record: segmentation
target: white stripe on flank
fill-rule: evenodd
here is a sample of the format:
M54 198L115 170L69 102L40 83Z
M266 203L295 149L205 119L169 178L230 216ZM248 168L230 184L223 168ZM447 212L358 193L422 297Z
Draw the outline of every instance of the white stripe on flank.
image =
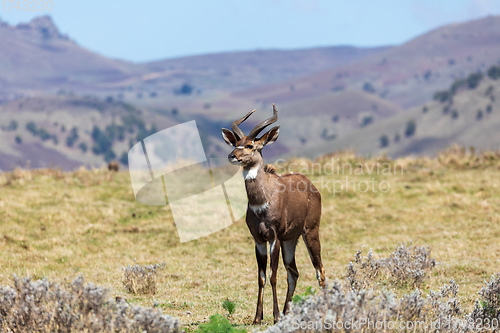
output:
M250 209L256 214L264 212L269 206L270 205L266 202L265 204L261 205L249 205Z

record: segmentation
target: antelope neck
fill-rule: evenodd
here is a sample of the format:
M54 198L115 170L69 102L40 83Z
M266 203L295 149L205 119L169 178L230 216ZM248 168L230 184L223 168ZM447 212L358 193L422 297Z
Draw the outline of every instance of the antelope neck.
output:
M266 197L265 182L263 166L262 164L258 164L250 168L243 168L243 174L250 208L255 212L261 212L265 210L268 205L268 201Z

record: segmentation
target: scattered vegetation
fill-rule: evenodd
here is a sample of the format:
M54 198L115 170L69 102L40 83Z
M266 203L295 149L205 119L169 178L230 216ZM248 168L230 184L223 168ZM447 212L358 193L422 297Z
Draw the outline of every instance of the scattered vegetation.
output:
M70 132L66 139L66 146L68 147L72 147L74 144L77 139L78 141L79 136L78 133L78 129L75 127L73 127L70 131Z
M235 328L231 324L226 318L219 314L211 315L208 322L200 325L196 332L199 333L242 333L247 331L241 330Z
M315 331L354 332L370 332L403 330L408 331L469 332L492 332L499 328L491 323L500 318L500 274L494 275L479 292L480 298L476 299L474 309L468 313L462 307L459 295L459 287L453 279L436 291L430 290L425 298L419 288L398 297L393 291L375 286L371 282L385 266L388 261L400 261L392 267L398 267L397 271L390 269L389 272L397 272L394 278L406 283L408 276L404 272L413 272L410 278L421 282L417 267L429 269L432 265L427 248L406 247L401 244L389 258L374 260L371 250L363 261L359 249L355 256L355 262L364 276L354 286L352 277L353 263L348 265L347 281L336 280L319 293L302 299L298 302L293 302L290 313L273 326L269 327L265 332L311 332ZM346 324L357 323L347 330Z
M123 165L127 166L128 164L128 154L127 152L123 152L120 157L119 162Z
M229 316L233 315L233 314L235 310L235 304L234 302L229 300L230 299L223 300L222 307L228 312Z
M360 290L372 286L376 278L383 278L396 285L409 285L413 287L420 287L423 283L425 277L436 264L436 260L430 257L431 250L427 247L416 247L411 242L409 247L404 242L396 247L389 257L385 258L375 259L371 250L368 253L367 257L362 258L362 250L357 250L354 262L349 263L347 271L347 280L350 286L354 290Z
M407 122L406 127L404 132L406 137L410 137L414 135L416 131L416 122L413 120L411 120Z
M379 139L381 149L382 148L384 148L388 146L389 144L389 137L386 135L382 135Z
M15 120L11 120L9 124L5 127L2 127L2 130L7 131L16 131L18 128L18 122Z
M484 74L480 72L476 72L471 74L464 79L458 79L454 81L451 85L449 89L445 90L438 91L433 95L434 100L438 101L442 103L451 101L456 93L461 90L468 89L472 90L477 88L483 79L484 78ZM493 65L487 70L487 74L490 79L497 80L500 76L500 66ZM490 96L494 88L490 86L491 90L490 91L489 87L485 94Z
M363 114L360 124L361 127L365 127L373 123L374 119L372 115L369 115L365 114L364 116Z
M316 294L316 290L312 287L310 286L308 287L307 287L305 292L301 294L297 294L297 292L292 298L292 302L295 303L301 303L311 296L315 294Z
M184 83L180 88L176 89L174 89L174 94L179 95L190 95L193 91L194 90L193 86L189 85L188 83Z
M500 65L496 66L493 66L488 69L487 74L492 80L496 80L500 78Z
M123 282L124 287L131 293L136 294L145 294L154 295L156 292L156 286L157 274L159 270L163 270L165 267L165 262L160 264L149 265L141 266L136 264L127 266L122 270L124 271Z
M86 153L88 151L88 147L86 143L85 142L81 142L78 146L78 148L83 152L81 153Z
M482 120L483 116L483 111L480 109L478 109L476 115L476 120Z
M26 124L26 128L33 136L38 137L43 141L46 141L50 139L56 144L58 143L58 139L56 135L49 132L44 128L38 128L36 124L32 121L31 121Z
M106 289L92 284L85 284L82 276L77 277L72 283L64 285L44 279L35 281L28 277L21 279L14 276L12 286L3 286L0 290L0 327L7 332L137 332L141 331L154 332L180 332L180 325L179 321L152 308L146 308L138 306L131 306L123 300L117 301L110 298Z
M339 152L317 160L295 159L277 167L277 173L283 172L281 166L300 173L302 162L308 164L309 177L322 193L323 209L321 233L325 269L331 290L335 279L342 281L337 300L325 297L333 307L320 308L317 299L324 294L320 290L304 299L303 305L309 316L321 316L331 308L357 315L358 307L349 307L352 302L375 310L369 315L377 315L377 300L386 305L394 304L403 317L405 307L412 307L430 319L436 312L454 308L454 298L460 301L461 314L455 317L464 319L476 309L476 316L493 314L494 293L487 299L477 293L498 269L497 259L500 247L497 241L500 228L498 209L500 181L500 152L471 150L461 147L453 147L440 153L439 158L419 157L405 157L395 160L381 156L368 158L357 156L351 151ZM9 285L11 273L32 275L35 280L46 276L49 282L60 277L83 273L88 280L112 290L112 297L126 298L130 309L137 305L150 309L157 300L158 307L181 320L186 331L192 332L205 323L212 314L222 311L221 300L238 300L237 309L229 320L234 329L244 325L251 332L257 290L254 246L245 223L239 222L211 235L192 242L179 243L173 218L169 207L145 206L135 201L127 172L112 173L102 169L80 169L69 173L54 169L31 170L19 168L14 171L0 173L0 221L0 244L2 248L0 284ZM413 289L411 279L404 283L393 282L389 270L382 268L367 288L355 291L348 285L346 267L351 260L358 271L355 277L362 281L361 273L352 256L361 245L368 244L372 251L374 260L388 259L398 244L407 240L409 236L418 237L418 243L432 247L432 255L441 263L426 271L423 282L418 285L420 297L412 297ZM123 267L135 259L142 263L169 262L158 275L155 296L129 293L123 286ZM321 185L321 179L342 181L343 175L349 175L349 182L387 181L392 188L386 193L354 190L352 186L335 195L326 187ZM296 295L304 295L309 287L317 287L316 277L304 244L299 241L296 260L301 276L297 284ZM271 291L268 284L264 301L264 325L272 325L272 302ZM278 296L281 309L286 295L286 273L282 266L278 272ZM389 174L375 173L378 166L383 167L385 163L399 166ZM337 160L341 167L346 162L354 171L337 174ZM333 158L335 162L334 173L325 168ZM449 283L452 277L460 287L459 292ZM375 165L374 174L369 174L368 167ZM365 173L356 173L358 163ZM322 166L320 170L310 167L318 163ZM314 308L305 304L317 304Z
M375 93L376 91L373 85L369 82L365 82L363 85L363 90L368 93Z

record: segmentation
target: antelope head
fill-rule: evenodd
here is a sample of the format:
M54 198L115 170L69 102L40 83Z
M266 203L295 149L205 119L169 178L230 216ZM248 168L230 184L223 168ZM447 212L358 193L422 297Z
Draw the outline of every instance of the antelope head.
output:
M245 168L249 168L262 161L262 157L261 152L264 147L276 141L279 134L279 126L274 127L259 138L256 137L268 126L276 122L278 118L278 111L273 103L273 116L257 125L247 136L244 133L238 126L248 118L255 110L251 111L243 117L233 122L231 126L231 130L223 128L222 131L222 136L227 144L236 148L228 155L228 160L233 164L240 165Z

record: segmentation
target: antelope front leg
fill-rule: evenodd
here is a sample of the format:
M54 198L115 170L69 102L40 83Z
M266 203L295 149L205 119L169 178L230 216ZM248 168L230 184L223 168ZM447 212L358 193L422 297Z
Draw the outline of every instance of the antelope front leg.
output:
M253 324L260 324L263 317L263 290L266 283L266 277L267 255L267 243L256 243L255 248L256 255L258 266L258 281L259 285L258 298L255 318Z
M277 286L277 273L279 261L280 247L280 241L277 239L270 243L270 263L271 273L270 280L272 288L273 296L273 311L274 323L278 322L280 316L278 302L276 284Z

